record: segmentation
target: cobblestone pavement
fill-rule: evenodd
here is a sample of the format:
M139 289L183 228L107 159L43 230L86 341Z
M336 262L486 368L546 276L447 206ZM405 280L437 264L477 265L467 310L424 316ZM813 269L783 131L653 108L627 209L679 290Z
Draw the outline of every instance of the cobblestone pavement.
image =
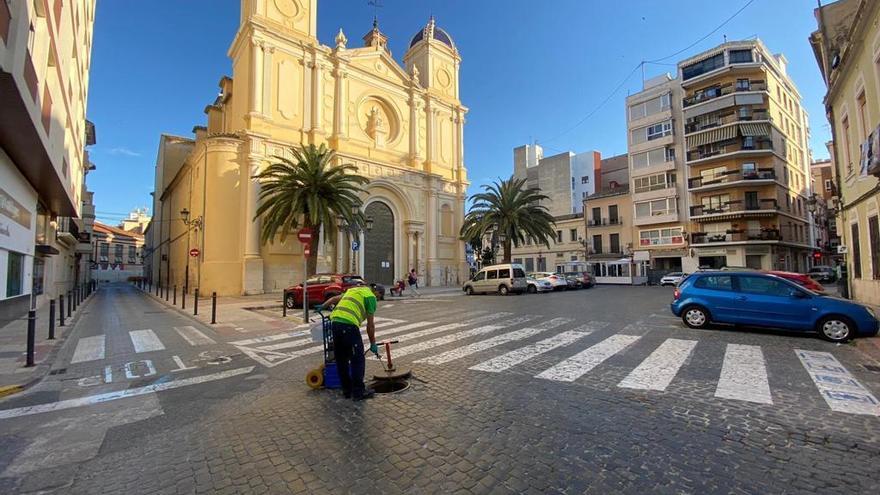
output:
M58 410L47 405L68 397L31 395L0 403L0 492L123 493L879 493L880 407L869 402L880 392L880 375L864 366L879 365L859 350L860 342L835 346L811 336L744 329L689 330L668 314L669 288L600 287L585 291L526 296L441 297L391 301L379 305L379 338L397 338L393 353L398 366L412 368L416 377L408 390L359 403L344 400L337 391L307 389L303 375L321 361L320 351L304 331L228 338L197 327L234 361L224 364L224 371L253 370L180 386L182 379L162 372L124 386L138 395ZM186 377L218 376L208 365ZM142 297L127 304L150 304L144 296L121 292L118 297ZM157 321L153 329L163 343L167 336ZM367 371L378 372L381 365L371 358ZM72 337L67 354L73 353L79 339ZM159 386L142 393L147 383Z

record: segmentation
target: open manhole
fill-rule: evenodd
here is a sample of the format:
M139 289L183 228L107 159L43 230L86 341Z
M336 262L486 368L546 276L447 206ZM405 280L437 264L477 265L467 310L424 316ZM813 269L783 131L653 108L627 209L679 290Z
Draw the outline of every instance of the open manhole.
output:
M872 372L879 373L880 373L880 366L874 365L863 364L862 366L867 370Z
M382 380L374 381L369 387L377 394L390 394L402 392L408 389L410 385L409 380Z

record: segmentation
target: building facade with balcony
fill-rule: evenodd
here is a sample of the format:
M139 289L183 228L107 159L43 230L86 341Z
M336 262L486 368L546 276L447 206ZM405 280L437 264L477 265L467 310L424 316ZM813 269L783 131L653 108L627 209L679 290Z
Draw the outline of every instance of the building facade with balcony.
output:
M812 179L814 230L814 263L818 264L834 266L844 258L837 252L840 241L840 236L838 232L835 218L838 198L834 166L831 159L813 160L810 167Z
M810 42L827 87L825 98L826 115L831 126L833 143L829 147L837 187L836 210L837 229L847 252L843 257L848 275L849 295L861 302L880 306L880 68L880 2L869 0L839 0L813 10L819 27L810 37Z
M584 238L588 261L590 268L598 283L623 284L644 283L646 279L647 261L634 261L635 242L634 235L640 230L633 225L633 201L629 185L625 184L606 189L587 197L584 202L586 232Z
M127 281L133 277L139 278L144 276L144 236L139 233L95 222L91 246L92 250L89 254L89 260L91 267L91 279L100 283Z
M807 116L800 103L800 94L785 70L787 62L783 55L771 53L759 39L725 43L678 63L682 100L685 172L687 176L688 216L691 223L688 239L698 265L708 267L736 266L804 272L811 266L811 222L807 206L811 184L809 160Z
M0 1L0 319L19 318L31 305L38 306L73 287L81 277L80 233L87 231L83 214L84 178L91 166L84 148L94 142L94 130L86 120L86 112L95 0L50 1Z
M628 154L632 208L631 225L635 244L632 250L641 252L641 257L648 257L652 269L670 271L693 271L697 264L689 255L685 238L687 222L686 174L684 170L682 127L682 90L678 80L667 74L644 81L642 91L626 98L628 130Z

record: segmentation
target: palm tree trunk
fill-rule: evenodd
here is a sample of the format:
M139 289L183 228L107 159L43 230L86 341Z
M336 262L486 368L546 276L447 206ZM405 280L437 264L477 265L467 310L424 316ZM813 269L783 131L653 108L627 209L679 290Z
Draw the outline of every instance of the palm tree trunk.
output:
M310 226L312 232L312 236L310 242L310 250L311 254L307 261L307 276L312 275L316 273L317 260L321 226L320 224L316 226Z
M510 239L506 239L503 244L504 252L503 263L507 264L511 262L511 256L512 242Z

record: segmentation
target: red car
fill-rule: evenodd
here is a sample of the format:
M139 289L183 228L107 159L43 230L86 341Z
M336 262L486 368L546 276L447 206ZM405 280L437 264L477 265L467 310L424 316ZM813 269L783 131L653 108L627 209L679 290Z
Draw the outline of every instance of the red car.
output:
M781 271L767 271L767 273L781 277L792 281L806 288L815 292L824 293L825 290L823 286L807 275L793 272Z
M330 274L326 273L313 275L308 281L308 301L310 306L321 304L326 300L340 294L349 288L363 281L361 275L347 274ZM303 303L303 286L300 284L286 289L285 305L289 308L301 308ZM380 295L380 299L384 299L384 288L377 285Z

